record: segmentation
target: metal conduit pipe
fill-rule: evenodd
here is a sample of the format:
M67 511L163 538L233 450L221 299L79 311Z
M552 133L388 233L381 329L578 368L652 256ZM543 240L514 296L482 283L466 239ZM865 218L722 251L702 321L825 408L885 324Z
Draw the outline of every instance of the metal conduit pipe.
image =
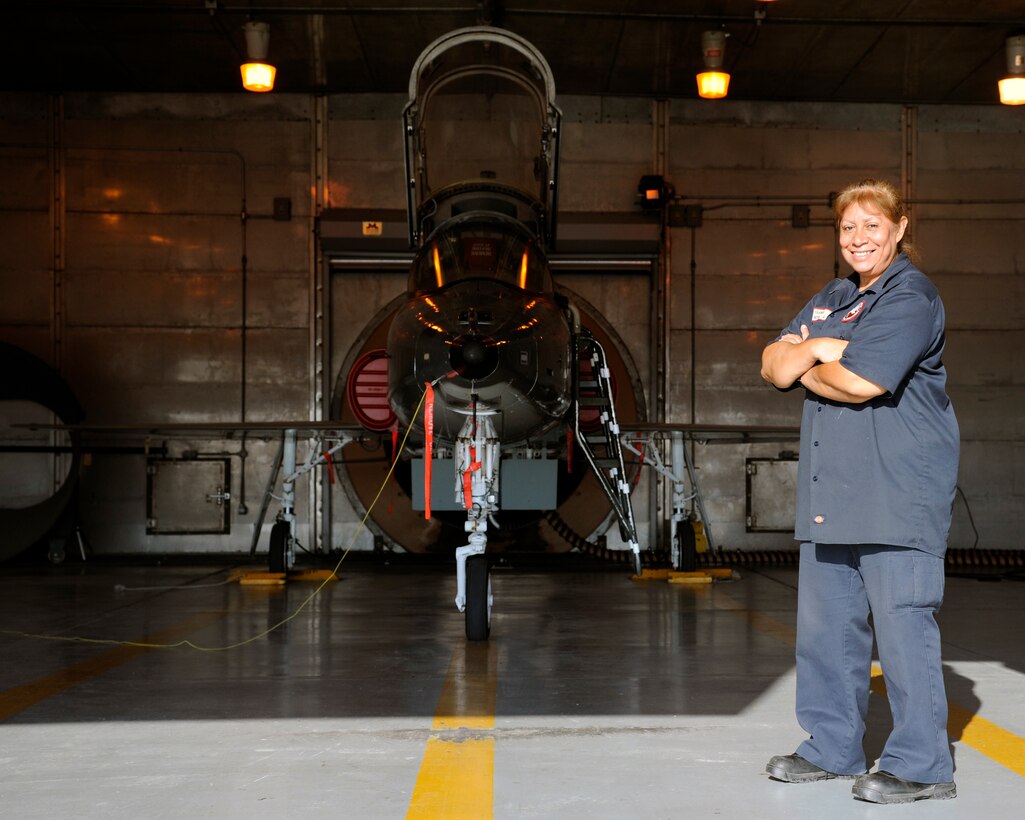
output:
M218 2L188 6L161 3L128 5L107 3L92 4L89 9L95 13L157 14L161 13L250 16L254 15L270 16L322 15L327 16L375 16L404 14L409 16L438 15L464 16L472 10L464 7L423 5L395 8L376 5L354 6L333 6L255 5L250 3L224 4ZM753 15L724 15L720 14L582 10L568 10L557 8L530 8L502 7L502 17L516 16L622 20L675 23L753 24ZM811 17L783 16L775 14L761 18L761 24L792 25L823 25L877 27L998 28L1002 29L1025 24L1025 20L1007 20L991 21L972 19L869 17Z
M704 211L715 210L730 207L760 207L785 204L797 204L831 206L831 198L819 196L781 196L741 195L724 198L717 196L705 196L693 194L675 196L673 201L713 202L717 204L702 207ZM982 199L970 198L908 198L904 203L911 205L1025 205L1025 198L986 198Z
M959 569L984 569L1007 570L1025 569L1025 549L967 548L947 549L945 560L945 565L948 572ZM721 548L696 555L698 566L717 566L722 565L755 566L775 565L780 566L798 566L800 553L798 549L760 550L728 550Z

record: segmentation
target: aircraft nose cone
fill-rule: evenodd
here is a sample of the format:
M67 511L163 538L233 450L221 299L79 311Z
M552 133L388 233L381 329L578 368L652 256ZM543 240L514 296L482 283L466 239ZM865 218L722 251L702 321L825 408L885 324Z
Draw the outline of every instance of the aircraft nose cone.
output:
M486 338L478 336L463 336L452 345L450 359L453 368L461 376L468 379L477 380L483 379L490 375L498 365L498 352L494 345L490 344Z
M480 365L486 360L486 348L482 341L478 339L471 339L463 343L462 350L462 356L464 363L468 366L475 366Z

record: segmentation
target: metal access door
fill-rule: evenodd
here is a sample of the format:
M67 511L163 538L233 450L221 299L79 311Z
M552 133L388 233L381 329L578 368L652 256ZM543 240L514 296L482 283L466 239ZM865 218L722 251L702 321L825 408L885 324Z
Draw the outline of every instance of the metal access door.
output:
M230 459L199 459L148 459L147 464L147 534L162 535L230 534Z
M792 458L748 458L746 462L747 496L747 532L790 532L794 531L795 517L797 469L798 461Z

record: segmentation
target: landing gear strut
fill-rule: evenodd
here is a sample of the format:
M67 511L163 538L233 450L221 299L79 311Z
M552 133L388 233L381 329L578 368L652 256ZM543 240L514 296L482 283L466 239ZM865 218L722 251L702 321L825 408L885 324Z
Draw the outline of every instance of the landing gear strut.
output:
M468 544L456 549L457 575L457 595L455 601L458 610L465 613L466 638L470 641L483 641L489 638L493 599L490 580L490 568L486 553L488 517L498 510L498 484L500 451L499 442L490 417L475 412L465 422L456 441L455 452L456 498L467 508L467 520L464 525L468 535Z

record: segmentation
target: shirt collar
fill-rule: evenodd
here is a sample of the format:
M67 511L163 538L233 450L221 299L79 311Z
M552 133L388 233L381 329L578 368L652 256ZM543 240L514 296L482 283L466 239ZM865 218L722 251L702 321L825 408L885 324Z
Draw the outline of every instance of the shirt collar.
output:
M896 283L896 279L912 265L905 253L899 253L883 273L874 283L865 289L864 293L874 293L889 289ZM848 279L855 287L859 288L860 277L859 273L853 273Z

